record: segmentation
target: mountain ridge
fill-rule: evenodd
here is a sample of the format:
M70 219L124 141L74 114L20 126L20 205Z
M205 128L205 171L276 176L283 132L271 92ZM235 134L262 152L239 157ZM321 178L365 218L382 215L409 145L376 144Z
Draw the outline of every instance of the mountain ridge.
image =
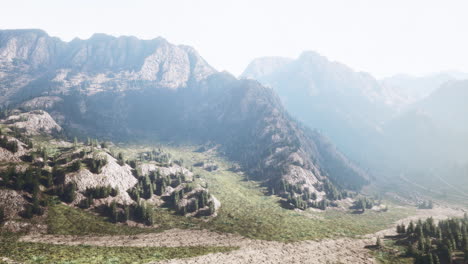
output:
M164 40L141 41L131 37L114 37L99 34L87 40L75 40L64 44L63 53L47 53L50 39L40 35L40 49L26 46L35 56L29 57L17 52L12 43L27 41L33 32L23 31L27 39L6 38L4 33L0 32L1 43L0 52L9 53L0 63L0 79L5 80L0 89L7 92L0 103L27 107L32 110L45 108L66 129L111 139L128 139L135 135L166 140L187 140L199 143L213 141L222 145L222 152L240 163L250 174L254 175L273 191L285 197L294 197L296 204L303 197L306 202L300 202L301 207L314 205L314 201L310 199L309 192L316 192L319 196L334 199L341 197L328 180L340 187L358 190L367 182L367 175L328 143L317 133L307 133L287 114L280 100L272 90L264 87L255 81L239 80L227 73L218 73L191 47L171 44ZM50 67L40 72L35 68L37 61L45 58L45 62L56 59L54 63L41 65ZM24 82L11 84L8 80L16 81L22 77ZM136 59L130 59L129 54L137 54ZM60 58L53 58L53 54L60 54Z

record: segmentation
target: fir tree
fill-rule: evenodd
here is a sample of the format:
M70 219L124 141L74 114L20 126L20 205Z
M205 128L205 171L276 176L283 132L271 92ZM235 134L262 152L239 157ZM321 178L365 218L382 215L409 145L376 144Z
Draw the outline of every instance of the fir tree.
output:
M63 199L65 202L70 203L74 201L76 197L76 184L74 183L71 183L67 184L64 190Z
M116 223L118 222L118 212L117 205L115 201L113 201L110 206L110 214L113 222Z
M382 248L383 246L383 244L380 238L380 237L381 236L377 237L376 244L377 248Z
M127 205L125 205L124 208L124 214L123 221L126 222L130 220L130 207Z
M438 255L434 253L433 255L432 253L433 257L434 264L440 264L440 261Z
M3 207L0 207L0 226L4 223L6 218L5 215L5 211Z

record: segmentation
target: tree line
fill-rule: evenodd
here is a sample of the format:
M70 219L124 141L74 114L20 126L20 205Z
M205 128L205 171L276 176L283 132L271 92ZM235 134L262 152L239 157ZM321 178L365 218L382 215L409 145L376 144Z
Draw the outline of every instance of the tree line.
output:
M456 218L439 221L437 225L432 217L424 221L420 220L416 223L410 222L408 226L403 225L398 225L396 230L406 247L406 255L415 259L414 264L430 264L451 263L457 258L455 252L460 253L458 257L466 263L468 262L468 216L465 214L464 218Z

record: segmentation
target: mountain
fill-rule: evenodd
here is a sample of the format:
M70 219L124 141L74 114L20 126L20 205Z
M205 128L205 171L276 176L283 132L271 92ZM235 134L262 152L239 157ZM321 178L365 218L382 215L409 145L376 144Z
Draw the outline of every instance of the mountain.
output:
M103 139L127 141L147 139L169 142L200 144L209 143L218 147L219 152L240 163L245 170L274 191L285 197L304 197L306 203L314 204L308 195L315 192L320 199L326 195L332 200L342 196L339 190L347 189L358 190L368 181L366 174L343 155L324 136L303 126L288 115L274 91L252 80L239 80L227 73L216 72L192 47L171 44L164 39L140 40L134 37L114 37L96 33L90 39L65 42L48 36L45 32L37 30L0 30L0 89L3 95L0 101L4 106L19 107L29 110L40 109L47 110L63 128L76 134L97 136Z
M365 142L376 137L380 132L380 126L396 113L395 106L400 104L399 98L391 91L381 86L379 82L367 73L357 72L342 64L330 61L326 58L314 52L309 51L301 54L297 59L273 58L260 58L253 61L240 77L258 80L263 84L272 87L278 94L291 114L309 126L318 129L328 136L346 153L355 157L362 155L362 147Z
M465 74L448 72L420 78L405 76L397 76L380 81L365 73L357 72L342 64L333 62L314 52L305 52L295 59L268 57L254 60L245 70L241 77L248 79L255 79L275 90L283 100L288 111L309 126L321 130L327 135L350 157L371 170L373 174L385 187L388 181L401 183L401 175L420 184L435 182L430 188L438 188L446 184L439 179L453 179L452 175L460 175L467 163L465 146L468 142L466 117L467 112L465 100L468 90L466 81L456 81L457 78L464 78ZM457 181L450 182L456 185Z
M382 79L380 82L384 87L389 87L401 96L402 99L404 97L405 105L409 105L417 102L423 99L428 96L446 82L454 80L459 80L468 79L468 74L460 72L451 71L447 71L429 75L418 77L402 74L397 75Z
M423 160L421 167L425 164L440 164L457 161L458 162L468 162L466 158L467 152L464 147L468 141L467 135L468 131L467 119L468 109L465 102L465 98L468 98L468 81L450 81L445 83L428 96L420 101L408 107L408 110L402 113L385 125L386 137L392 141L389 145L400 146L405 146L405 151L398 154L403 160L414 161L416 157ZM393 144L398 141L401 142L397 145Z

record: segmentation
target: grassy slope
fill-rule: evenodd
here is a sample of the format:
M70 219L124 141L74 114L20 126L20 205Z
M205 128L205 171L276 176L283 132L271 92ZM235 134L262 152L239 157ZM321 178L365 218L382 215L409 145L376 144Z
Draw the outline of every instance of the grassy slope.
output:
M152 232L155 229L147 229L113 224L107 221L103 217L97 216L82 210L73 208L65 205L57 205L49 208L48 218L47 216L48 233L52 234L63 235L129 235Z
M177 158L182 157L185 161L185 166L189 167L196 162L210 158L220 165L220 170L213 172L208 172L198 168L194 168L194 173L199 174L208 182L210 191L221 201L222 205L217 218L196 219L175 215L167 209L157 209L155 213L155 221L159 228L155 229L130 227L111 224L102 217L93 215L82 210L59 205L50 208L47 222L49 226L48 233L66 235L117 235L126 234L130 235L147 232L156 232L176 227L181 228L200 228L223 232L236 233L250 238L283 241L294 241L310 239L318 239L341 236L354 236L374 232L384 228L396 220L408 214L409 210L392 208L386 213L367 212L361 216L330 209L325 212L299 212L283 209L278 204L279 198L275 196L265 196L261 187L256 182L246 181L244 176L228 171L231 164L222 159L202 153L195 153L192 148L165 148ZM137 263L144 261L195 256L212 252L221 252L228 251L235 248L215 247L153 248L112 247L68 246L18 242L10 240L0 246L0 256L5 256L13 259L30 263ZM125 149L126 157L130 157L137 152L134 148Z
M186 167L208 158L215 161L220 167L218 171L210 172L194 167L194 173L199 174L208 182L210 191L222 204L218 217L206 222L175 215L165 210L159 210L156 214L156 223L163 228L179 227L186 228L204 228L215 231L235 233L251 238L258 239L284 241L293 241L313 239L320 239L341 236L355 236L374 232L385 228L390 224L411 212L409 209L396 208L390 207L390 211L385 213L369 212L361 215L329 209L325 212L297 212L281 208L278 203L279 198L275 196L265 196L261 187L255 181L246 181L244 176L228 171L231 166L229 162L215 156L210 156L205 153L194 152L192 148L164 148L176 158L183 157ZM131 157L137 152L135 148L125 149L127 157Z
M126 263L139 264L147 263L151 261L155 261L168 259L193 257L210 253L225 252L236 249L232 247L105 247L54 245L50 244L36 243L18 242L14 236L4 235L1 240L0 251L0 256L27 263L43 263L52 264L57 263L90 264L99 264L103 263L122 264Z

